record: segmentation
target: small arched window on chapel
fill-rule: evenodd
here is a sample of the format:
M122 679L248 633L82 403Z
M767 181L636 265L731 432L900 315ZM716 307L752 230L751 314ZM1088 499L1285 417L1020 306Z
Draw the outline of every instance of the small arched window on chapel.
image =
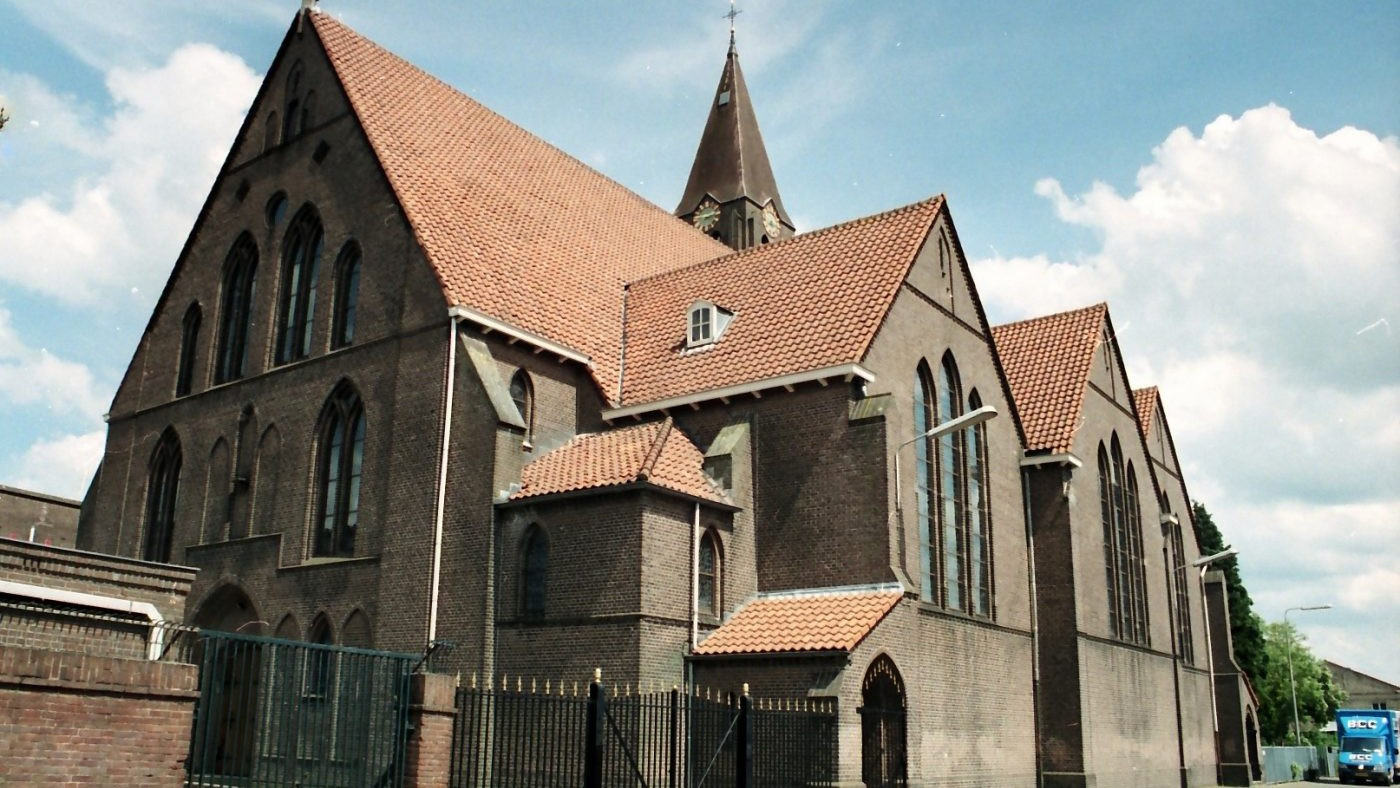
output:
M521 597L520 613L523 618L536 619L543 618L546 608L548 560L549 547L545 533L541 528L532 525L528 530L522 543L521 556Z
M697 606L699 614L715 618L720 616L722 603L721 568L718 540L713 531L707 531L700 541L698 560Z
M528 373L523 369L519 369L511 378L509 389L510 395L523 421L525 430L525 442L530 442L533 437L534 397L533 386Z

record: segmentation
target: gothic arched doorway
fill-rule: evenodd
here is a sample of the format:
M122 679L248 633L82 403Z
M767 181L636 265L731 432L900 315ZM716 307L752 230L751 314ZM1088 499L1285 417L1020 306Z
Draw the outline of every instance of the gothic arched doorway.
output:
M907 785L906 758L906 707L904 685L899 673L892 660L887 655L881 655L872 662L865 675L862 687L862 706L857 710L861 717L862 739L862 777L864 785L870 788L888 788Z
M200 667L200 701L197 708L195 741L191 756L198 772L235 776L249 775L254 759L259 697L259 680L262 670L262 646L258 641L225 639L211 640L200 638L194 660ZM264 624L247 594L236 585L226 584L211 593L200 606L191 621L202 629L261 636Z

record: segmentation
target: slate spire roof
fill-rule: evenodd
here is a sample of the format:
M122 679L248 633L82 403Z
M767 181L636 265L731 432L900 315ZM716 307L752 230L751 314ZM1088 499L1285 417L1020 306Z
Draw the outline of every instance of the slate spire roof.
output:
M1091 369L1108 318L1107 305L1100 303L1084 308L993 327L993 338L1007 376L1014 402L1025 430L1028 452L1070 453L1080 419Z
M676 210L676 215L685 215L694 211L707 193L721 204L747 196L760 206L772 201L780 219L790 227L795 226L782 203L740 65L736 47L731 33L729 50L683 196Z

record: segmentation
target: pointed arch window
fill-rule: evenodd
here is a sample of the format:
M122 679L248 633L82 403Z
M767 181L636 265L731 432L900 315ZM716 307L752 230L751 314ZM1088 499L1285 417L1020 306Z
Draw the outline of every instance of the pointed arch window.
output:
M529 374L523 369L518 369L511 379L509 389L510 395L524 423L526 443L532 440L533 432L534 400L533 386Z
M344 246L339 256L336 267L334 316L332 338L332 348L347 346L353 342L355 334L359 285L361 272L361 253L359 245L352 240Z
M937 487L931 439L915 440L915 494L919 541L920 590L923 601L938 602L937 578L937 536L933 523L931 504L931 494ZM914 435L922 435L933 427L934 414L932 377L927 366L921 362L914 377Z
M544 616L546 607L548 562L549 547L546 536L540 527L533 525L528 529L522 544L521 577L521 617L531 619L538 619Z
M314 550L316 556L353 556L358 520L366 428L362 403L358 394L348 383L342 383L331 396L323 409L319 445L319 513Z
M966 431L967 484L968 578L970 610L974 615L987 616L991 615L992 583L990 513L988 489L985 422ZM979 409L983 404L975 388L968 397L968 411Z
M1110 629L1114 637L1134 643L1148 644L1148 638L1144 564L1137 484L1133 467L1130 463L1125 467L1120 442L1115 432L1107 449L1101 442L1098 451L1101 514L1104 536L1104 558Z
M181 446L178 437L173 430L167 429L156 445L149 464L149 478L147 496L146 519L142 556L146 561L165 562L170 561L174 526L174 520L182 458Z
M333 684L334 664L334 652L328 649L307 649L306 674L304 688L304 698L308 700L320 700L328 697ZM309 637L310 643L322 646L333 646L335 642L331 624L323 613L314 620Z
M720 617L722 606L722 585L721 564L718 539L713 531L708 531L702 536L699 546L697 582L697 607L700 614L716 618Z
M1172 592L1179 653L1188 664L1194 663L1194 647L1192 635L1187 571L1188 569L1182 533L1182 524L1178 521L1172 523L1173 518L1169 517L1173 585ZM1163 494L1162 509L1163 515L1171 515L1170 504Z
M187 308L182 323L182 336L175 391L177 397L188 395L191 391L197 345L202 316L200 304L196 301Z
M310 352L316 295L316 285L323 240L322 227L315 209L308 205L300 210L288 231L284 246L281 288L278 317L278 332L275 359L278 364L305 358Z
M251 235L245 232L235 242L225 262L220 311L218 350L216 360L215 383L223 383L243 377L250 334L252 310L258 254L256 244Z
M956 610L967 610L966 567L967 554L965 489L966 485L966 455L965 436L961 431L941 436L938 441L940 520L942 525L944 598L945 607ZM960 380L955 360L951 354L945 355L941 364L938 397L938 423L944 423L962 415L962 397Z

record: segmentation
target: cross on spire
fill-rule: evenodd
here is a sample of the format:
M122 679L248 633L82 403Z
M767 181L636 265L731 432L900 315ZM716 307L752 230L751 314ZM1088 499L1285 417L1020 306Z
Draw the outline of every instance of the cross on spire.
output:
M733 47L735 38L735 19L742 11L736 9L735 4L736 0L730 0L730 11L722 18L727 18L730 23L730 40L731 47Z

